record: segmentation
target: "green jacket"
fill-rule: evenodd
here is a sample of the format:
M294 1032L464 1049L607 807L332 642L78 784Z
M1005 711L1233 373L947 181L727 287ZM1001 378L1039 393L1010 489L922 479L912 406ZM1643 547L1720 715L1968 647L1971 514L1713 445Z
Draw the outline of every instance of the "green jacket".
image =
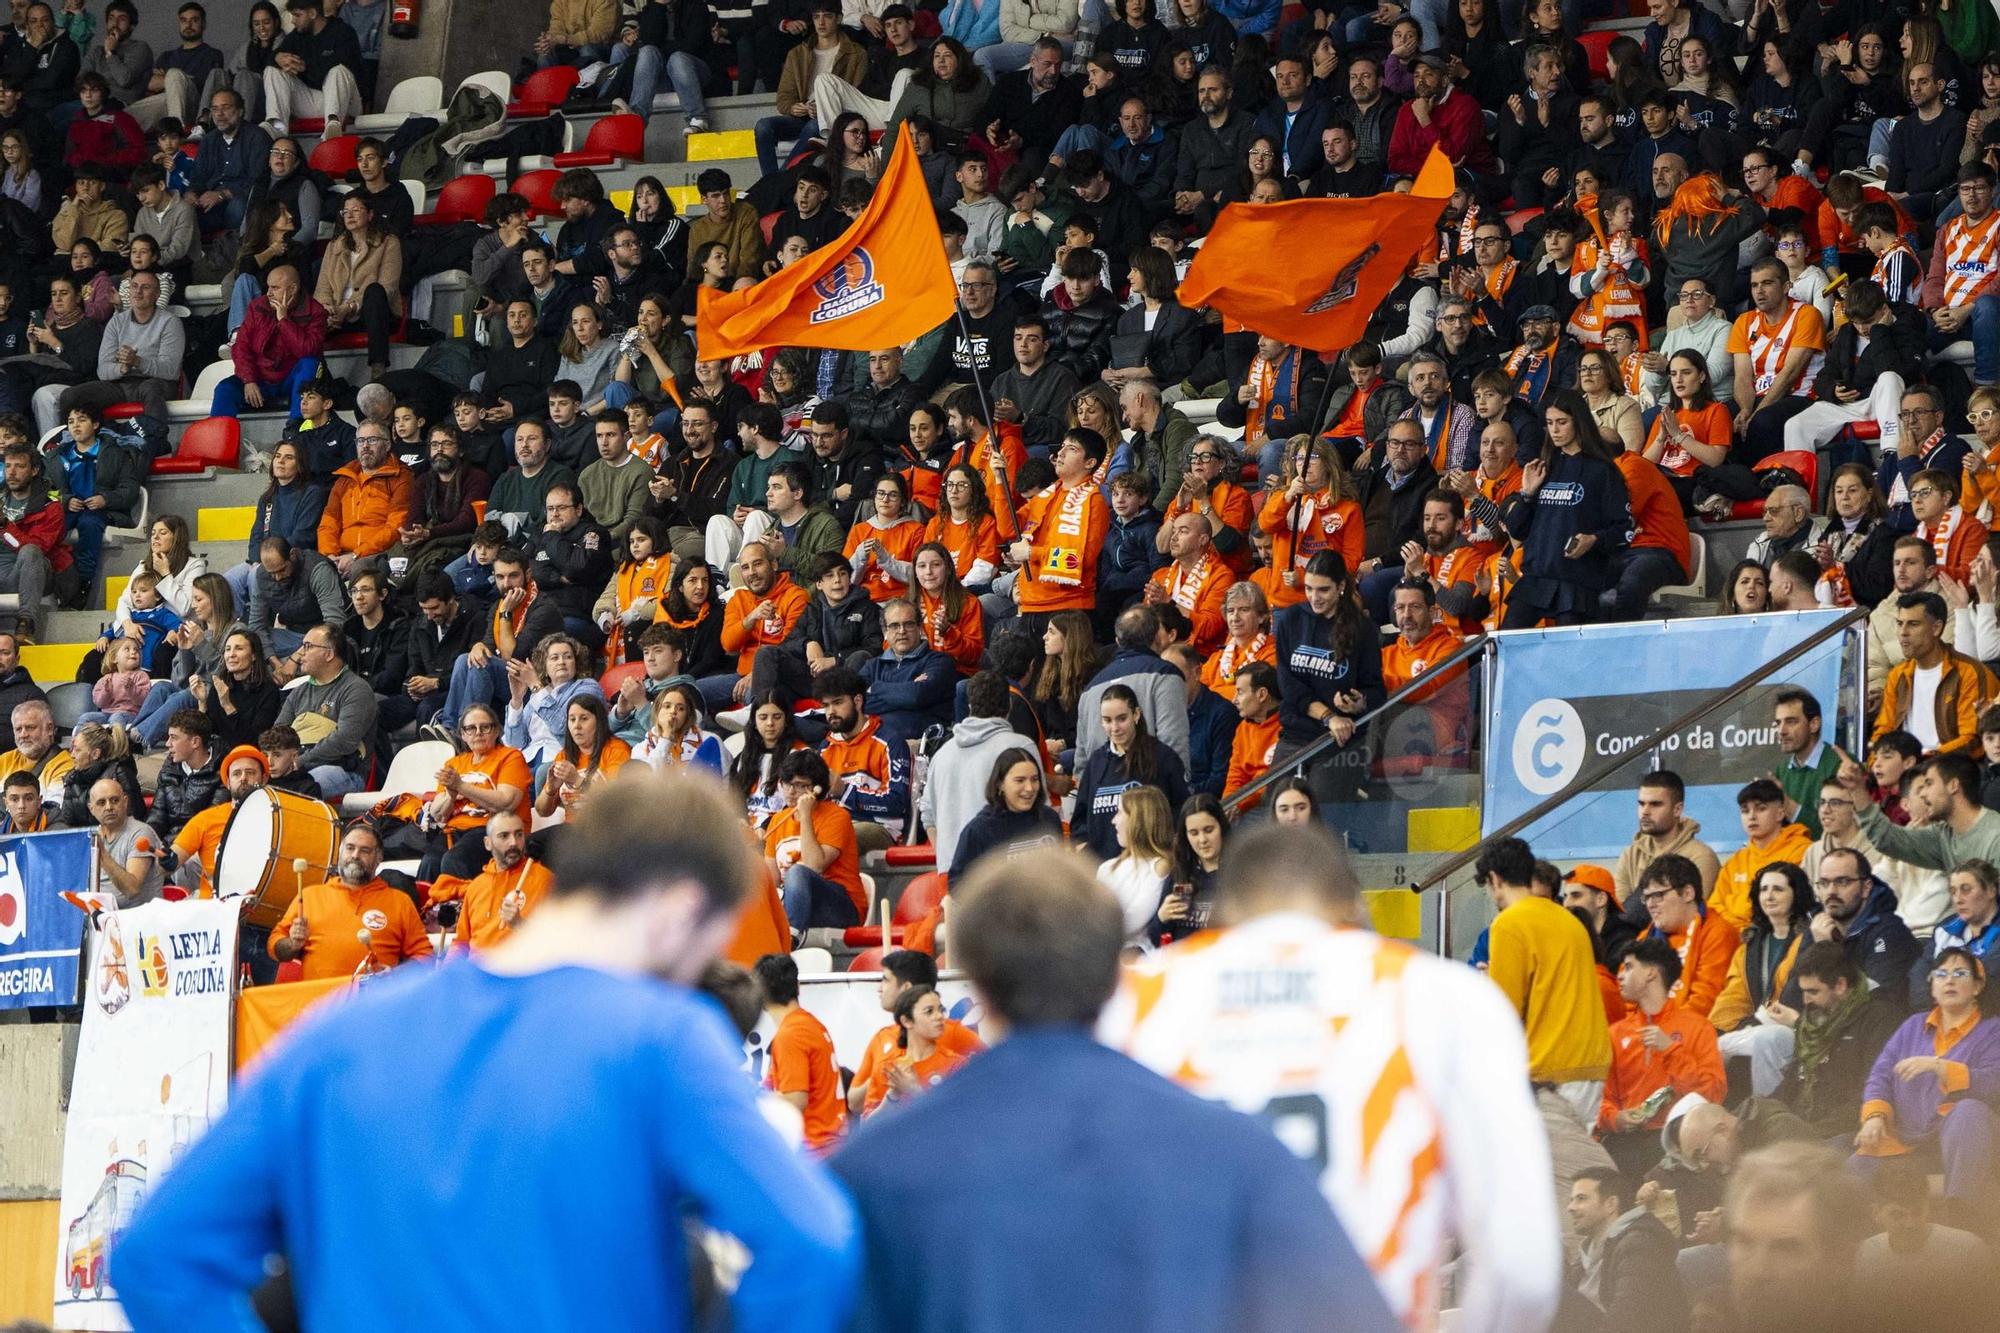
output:
M846 535L833 515L823 508L815 506L809 510L787 542L777 563L802 589L809 586L804 572L821 553L829 550L837 553L843 549Z
M1817 763L1809 767L1800 767L1789 759L1777 769L1776 776L1784 792L1798 807L1794 819L1805 826L1815 840L1823 833L1817 814L1817 800L1825 783L1839 771L1840 761L1831 744L1822 744Z

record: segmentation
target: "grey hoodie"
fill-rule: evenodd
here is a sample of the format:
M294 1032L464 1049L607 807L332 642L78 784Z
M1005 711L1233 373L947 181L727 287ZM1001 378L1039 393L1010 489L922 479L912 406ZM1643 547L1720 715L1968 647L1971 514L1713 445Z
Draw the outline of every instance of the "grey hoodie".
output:
M1020 748L1035 754L1036 742L1012 730L1005 718L969 718L957 724L950 738L930 760L920 799L920 811L925 827L930 830L939 869L950 867L961 830L986 805L986 786L996 759L1005 749Z

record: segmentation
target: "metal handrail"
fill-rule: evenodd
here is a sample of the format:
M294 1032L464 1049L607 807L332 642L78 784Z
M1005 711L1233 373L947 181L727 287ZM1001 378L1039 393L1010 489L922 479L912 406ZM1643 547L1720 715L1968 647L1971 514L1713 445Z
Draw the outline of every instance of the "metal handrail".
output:
M1467 849L1453 855L1410 888L1419 893L1432 889L1476 861L1485 842L1515 835L1572 798L1585 793L1619 769L1631 763L1635 754L1643 754L1715 709L1735 699L1819 646L1867 619L1869 608L1856 607L1843 617L1765 663L1727 687L1683 712L1647 737L1615 755L1604 756L1561 790L1547 797Z
M1281 764L1276 764L1224 801L1225 814L1232 817L1248 804L1261 798L1265 791L1294 774L1301 774L1322 756L1341 747L1329 732ZM1484 654L1491 640L1483 635L1473 639L1387 697L1379 706L1355 719L1355 733L1348 743L1353 745L1370 722L1417 691L1435 686L1442 677L1442 673L1457 663Z

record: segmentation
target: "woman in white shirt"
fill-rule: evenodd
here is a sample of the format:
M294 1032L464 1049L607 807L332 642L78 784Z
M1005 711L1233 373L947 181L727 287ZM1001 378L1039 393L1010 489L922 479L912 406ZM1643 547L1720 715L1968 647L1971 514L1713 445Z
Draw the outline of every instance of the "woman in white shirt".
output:
M1162 902L1174 845L1173 814L1165 794L1151 785L1129 788L1119 796L1112 823L1121 850L1119 855L1100 865L1096 873L1099 882L1111 890L1122 906L1128 945L1143 942L1146 928Z

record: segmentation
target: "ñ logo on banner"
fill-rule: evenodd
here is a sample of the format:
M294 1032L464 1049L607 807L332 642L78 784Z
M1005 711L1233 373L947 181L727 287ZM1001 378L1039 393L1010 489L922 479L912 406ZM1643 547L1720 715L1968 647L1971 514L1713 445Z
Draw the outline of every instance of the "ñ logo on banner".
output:
M813 283L813 290L821 301L809 314L809 322L817 324L851 315L880 303L886 295L880 283L875 280L875 263L866 247L855 247L838 266Z
M18 942L26 935L28 926L28 910L26 890L20 873L18 852L0 853L0 946L12 945Z
M1311 316L1322 313L1350 300L1356 295L1359 275L1380 251L1380 243L1370 245L1359 255L1338 271L1326 293L1307 306L1304 313Z
M1584 727L1578 711L1565 699L1553 698L1537 701L1525 711L1512 738L1511 755L1515 777L1526 790L1537 796L1547 796L1562 790L1581 770L1586 750Z

